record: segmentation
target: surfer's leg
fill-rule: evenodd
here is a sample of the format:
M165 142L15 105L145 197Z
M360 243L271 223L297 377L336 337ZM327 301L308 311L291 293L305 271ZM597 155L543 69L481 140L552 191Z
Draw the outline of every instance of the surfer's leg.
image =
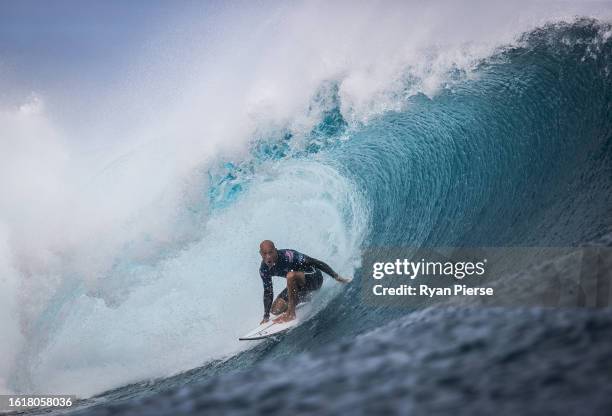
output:
M298 291L305 286L305 277L303 272L290 271L286 276L287 284L287 290L288 296L287 309L285 313L281 316L274 321L276 322L286 322L295 319L295 310L298 300Z
M275 315L279 315L287 310L288 295L287 290L288 289L284 289L277 297L274 301L271 307L271 313Z
M298 300L298 291L305 286L305 277L303 272L292 271L287 274L287 283L288 297L287 314L290 319L295 319L295 310Z

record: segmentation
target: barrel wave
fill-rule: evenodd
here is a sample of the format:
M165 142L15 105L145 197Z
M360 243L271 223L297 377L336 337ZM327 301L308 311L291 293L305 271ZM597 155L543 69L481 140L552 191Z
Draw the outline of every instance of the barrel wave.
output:
M453 392L448 378L466 381L508 359L543 383L532 387L559 395L563 384L548 380L565 377L543 360L549 354L576 371L576 384L591 392L594 412L609 405L609 399L591 389L604 374L587 372L584 366L609 363L610 357L598 344L586 347L595 361L589 364L572 360L583 337L612 341L602 328L612 321L609 312L587 311L576 313L523 309L439 310L372 307L361 302L359 282L369 276L360 266L361 252L382 253L388 247L490 246L552 246L609 245L612 224L612 27L598 20L580 19L548 24L523 34L514 44L501 45L469 70L451 66L437 94L425 94L408 70L397 93L401 105L356 123L344 110L338 79L327 80L313 92L314 102L326 103L313 128L301 137L283 128L262 131L250 140L248 153L231 161L220 157L200 172L204 186L190 213L207 217L202 237L158 251L156 262L144 265L127 260L114 266L118 276L138 274L140 279L123 299L91 295L91 288L70 284L38 323L52 339L41 339L22 354L30 369L12 380L15 391L50 386L42 378L51 377L63 390L90 371L108 380L86 389L83 414L112 411L176 413L224 408L239 413L266 405L265 394L274 409L321 411L336 396L334 412L348 412L352 399L364 404L363 411L405 410L407 405L434 412L477 394L467 388ZM283 337L246 346L233 340L261 315L257 244L264 238L322 259L356 279L344 289L327 278L312 318ZM129 385L123 385L141 349L161 335L164 346L146 346L148 356L176 351L175 356L150 360L154 367ZM75 332L90 342L95 356L77 355L76 370L57 368L83 344L67 345ZM379 389L367 388L358 400L350 388L334 385L334 377L361 387L376 379ZM497 382L499 398L529 393L503 390L524 380L518 371L514 379ZM160 403L169 397L185 397L191 408L165 410ZM208 307L199 309L197 304L180 305L188 295L196 296ZM282 398L271 398L279 380L286 380ZM471 410L499 411L486 401ZM582 328L570 342L563 337L572 328ZM151 396L150 408L131 399ZM579 401L568 400L571 405L562 409L579 412ZM505 412L521 411L509 400ZM246 264L237 264L231 254L239 254ZM427 389L439 389L439 395L427 396ZM143 331L129 341L134 327ZM233 293L217 302L218 293ZM313 394L317 383L327 389ZM52 331L49 321L62 320ZM542 364L531 369L532 359ZM255 318L244 322L245 313ZM239 390L245 382L250 391ZM183 329L177 334L173 322Z

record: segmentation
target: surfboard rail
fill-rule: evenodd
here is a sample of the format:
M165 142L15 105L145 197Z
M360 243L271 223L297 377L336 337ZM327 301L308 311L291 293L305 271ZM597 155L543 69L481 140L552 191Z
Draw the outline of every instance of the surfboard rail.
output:
M284 333L297 326L304 321L311 309L309 302L297 304L296 311L296 318L290 322L275 323L272 321L279 316L272 315L268 322L262 324L250 331L246 334L238 338L239 341L259 340Z

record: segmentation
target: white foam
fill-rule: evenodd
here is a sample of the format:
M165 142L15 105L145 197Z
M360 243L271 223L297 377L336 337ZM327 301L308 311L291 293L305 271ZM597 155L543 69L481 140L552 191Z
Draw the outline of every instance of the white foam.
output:
M279 247L291 247L327 261L343 274L351 274L358 262L358 248L367 223L367 212L354 187L330 167L314 162L292 162L272 165L258 177L244 197L239 202L208 220L203 238L153 269L140 270L142 284L132 288L128 296L116 305L108 305L100 299L81 293L63 304L56 317L61 319L51 338L32 351L20 371L30 371L23 383L33 390L59 393L69 391L84 397L122 383L168 374L200 365L212 358L222 357L249 346L236 340L238 336L259 322L263 314L262 287L258 272L260 258L258 253L259 241L265 238L273 239ZM284 281L280 278L274 281L276 294L284 288ZM333 290L338 284L327 280L323 291Z

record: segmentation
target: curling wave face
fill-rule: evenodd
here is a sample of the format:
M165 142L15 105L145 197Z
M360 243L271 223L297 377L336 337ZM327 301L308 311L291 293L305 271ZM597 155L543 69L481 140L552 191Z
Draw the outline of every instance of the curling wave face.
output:
M378 247L466 245L499 246L531 245L550 246L579 245L608 234L611 226L612 180L612 124L607 103L612 99L612 80L609 70L612 47L608 26L585 20L569 24L550 25L525 35L517 46L507 48L481 62L476 78L454 83L432 99L419 95L412 97L404 110L385 113L362 128L351 130L347 123L330 113L310 142L294 154L282 147L285 139L277 141L273 151L255 151L263 159L290 158L289 166L323 160L351 183L358 202L344 205L356 208L348 218L359 218L359 222L340 220L352 231L357 224L359 236L350 247L376 251ZM367 306L360 301L360 285L354 284L324 305L323 312L292 332L279 343L263 343L222 363L214 363L189 376L203 381L219 372L248 368L263 358L299 357L304 366L317 361L300 353L335 343L337 339L369 331L391 320L413 312L409 310ZM378 332L403 345L402 331L394 329L412 325L408 316ZM154 384L160 390L182 384L180 375ZM354 372L348 363L342 371L345 376L365 383L356 367ZM108 395L139 394L141 386L135 385ZM341 137L348 135L350 140L329 141L323 131ZM303 217L310 211L310 202L299 203ZM311 177L317 190L323 183L317 174ZM356 283L369 274L357 268ZM401 398L389 395L390 403L401 406ZM273 195L270 207L284 204ZM337 195L335 188L327 184L328 196ZM473 313L486 321L489 312ZM459 318L455 324L459 332L464 330ZM270 182L270 194L276 195L275 184ZM267 376L267 371L257 366L256 371ZM340 351L332 360L342 360ZM427 318L432 312L425 311L421 316Z

